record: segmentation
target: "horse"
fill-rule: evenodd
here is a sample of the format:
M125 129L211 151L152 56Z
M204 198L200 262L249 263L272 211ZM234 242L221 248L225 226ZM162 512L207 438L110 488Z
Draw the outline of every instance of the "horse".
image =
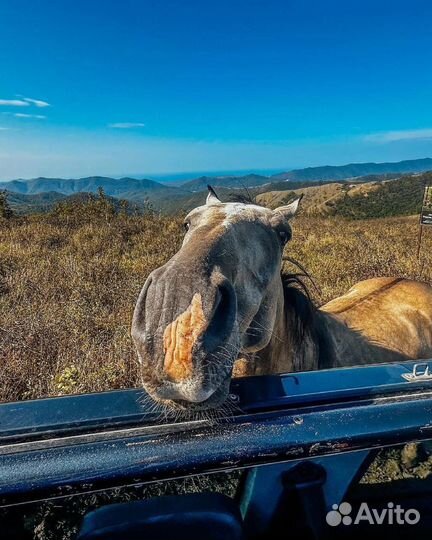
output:
M359 282L344 295L316 309L295 275L283 275L282 270L284 249L292 237L290 221L298 211L300 199L273 210L248 202L222 202L210 186L206 204L193 209L184 220L185 234L181 248L167 263L150 274L141 291L134 310L131 334L137 350L143 386L152 399L169 407L186 410L214 409L222 406L229 393L229 384L233 376L258 375L329 368L362 364L400 361L432 357L432 288L428 283L395 277L378 277Z

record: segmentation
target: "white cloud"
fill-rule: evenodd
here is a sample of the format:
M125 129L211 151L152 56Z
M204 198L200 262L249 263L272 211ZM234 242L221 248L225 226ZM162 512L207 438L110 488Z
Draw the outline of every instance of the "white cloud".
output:
M11 100L5 99L0 99L0 106L4 106L21 107L26 107L30 105L30 103L24 100L20 99L15 99Z
M432 139L432 128L425 128L423 129L392 131L383 132L370 134L363 137L364 141L369 142L384 143L400 141L415 140L419 140Z
M145 124L140 122L122 122L118 123L114 123L108 124L108 127L112 128L121 129L127 129L145 127Z
M13 115L14 117L23 118L43 119L47 118L46 117L45 115L34 114L18 113L14 113Z
M32 105L38 107L38 108L49 107L50 105L48 102L36 99L24 97L25 96L18 96L18 99L0 99L0 106L17 107L27 107Z
M48 102L36 99L24 97L22 99L26 102L30 104L40 108L49 107L50 105Z

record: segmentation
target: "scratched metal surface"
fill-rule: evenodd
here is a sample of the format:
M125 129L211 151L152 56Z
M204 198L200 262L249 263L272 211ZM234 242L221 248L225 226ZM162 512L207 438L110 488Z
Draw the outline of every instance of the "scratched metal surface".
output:
M62 434L87 432L147 424L153 425L164 421L154 410L143 389L126 390L51 398L0 404L0 446L6 443L56 437ZM247 412L283 407L294 407L305 404L342 399L393 392L406 386L402 374L411 372L415 362L407 362L402 364L371 366L367 366L271 376L252 377L232 380L231 392L239 397L241 409Z
M41 409L35 417L44 426L39 437L35 437L38 425L26 419L16 423L10 418L4 424L3 441L0 447L0 504L4 505L91 491L117 486L246 467L253 465L261 465L402 443L413 440L430 439L432 430L432 384L429 380L413 383L403 381L401 375L410 371L413 366L408 365L384 366L330 371L321 379L309 373L269 378L261 394L256 393L257 378L234 382L232 387L240 396L240 405L245 410L234 416L213 421L201 420L162 424L144 415L135 390L125 391L122 403L122 392L91 396L86 403L82 396L50 400L51 418L45 418ZM52 410L54 405L65 407L71 402L75 412L69 414L80 430L63 433L67 422ZM80 419L86 420L85 403L94 407L101 396L100 408L94 408L94 430L87 423L85 432L81 431ZM102 413L110 410L110 404L118 406L113 417L122 419L115 429L105 429L109 423ZM23 436L22 425L32 425L31 436L26 440L7 437L7 433ZM19 409L19 404L9 404L8 412ZM81 407L72 402L81 398ZM31 414L31 405L26 404L27 412ZM131 416L135 417L132 425L128 425ZM123 410L119 410L119 402L124 404Z

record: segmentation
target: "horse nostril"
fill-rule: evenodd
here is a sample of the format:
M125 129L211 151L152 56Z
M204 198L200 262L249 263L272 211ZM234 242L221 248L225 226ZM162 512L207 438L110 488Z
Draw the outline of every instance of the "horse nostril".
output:
M234 289L228 281L218 286L217 295L213 315L205 336L205 343L207 350L212 350L222 343L228 340L231 335L237 312L237 301Z
M150 287L153 281L154 271L147 279L140 293L137 301L135 307L133 315L131 330L131 334L133 338L138 343L142 338L145 327L146 309L146 305L147 295Z
M232 303L234 299L234 291L232 287L228 284L224 284L219 287L218 292L218 301L216 307L215 314L223 314L229 311Z

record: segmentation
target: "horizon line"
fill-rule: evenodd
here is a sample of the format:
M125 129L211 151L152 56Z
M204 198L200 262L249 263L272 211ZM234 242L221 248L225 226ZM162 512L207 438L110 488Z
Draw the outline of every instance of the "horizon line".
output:
M365 161L351 162L338 165L332 165L328 164L291 168L267 168L263 169L257 168L251 169L247 168L243 169L202 171L187 171L183 172L179 171L164 172L147 174L124 174L116 175L95 174L91 175L70 177L64 176L39 176L28 178L19 177L6 180L0 180L3 184L16 181L28 181L40 179L45 179L76 180L88 178L108 178L118 180L129 178L136 180L153 180L153 178L165 179L169 182L169 177L173 177L173 181L191 180L206 176L218 178L223 177L247 175L256 174L267 178L271 178L276 175L302 170L328 167L337 168L353 165L365 165L369 164L373 165L398 164L404 162L432 160L430 156L420 158L404 159L397 161ZM263 174L266 172L270 174Z

